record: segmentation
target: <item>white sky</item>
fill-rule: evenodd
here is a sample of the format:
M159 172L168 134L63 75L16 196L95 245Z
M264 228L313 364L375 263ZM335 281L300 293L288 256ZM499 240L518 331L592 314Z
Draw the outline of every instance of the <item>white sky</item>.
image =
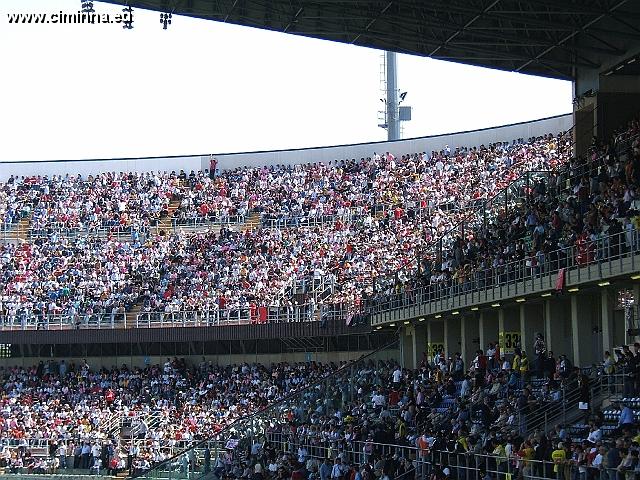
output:
M377 126L377 112L380 108L380 51L219 23L174 16L169 30L162 30L157 12L135 10L134 30L124 30L118 25L9 25L7 13L74 13L80 9L80 0L0 0L0 161L129 157L218 153L329 145L384 140L387 133ZM408 92L405 104L413 107L413 120L405 125L404 138L500 125L571 112L571 83L401 55L398 62L399 88ZM95 2L97 12L120 13L121 7Z

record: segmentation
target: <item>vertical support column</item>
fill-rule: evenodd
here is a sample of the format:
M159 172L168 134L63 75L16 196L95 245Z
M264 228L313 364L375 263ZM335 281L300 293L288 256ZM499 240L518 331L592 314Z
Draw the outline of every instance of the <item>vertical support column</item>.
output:
M505 313L504 308L500 308L498 311L498 332L504 332L505 330Z
M422 356L426 349L426 327L423 322L414 326L413 347L413 369L418 368L419 365L422 359Z
M388 141L400 140L400 131L398 105L397 74L396 52L386 51L386 66L387 70L386 74L387 88L386 97L387 95L387 101L386 105L387 109L387 125Z
M400 348L400 363L402 368L411 368L411 359L413 355L413 339L414 331L413 326L407 325L401 329L399 346Z
M444 347L446 355L452 357L455 353L460 351L460 347L459 342L461 325L460 314L444 320Z
M627 335L626 330L633 327L637 327L640 323L640 319L635 317L640 314L640 284L634 284L633 289L634 303L632 315L633 320L633 325L627 325L625 321L625 340L627 339ZM640 342L640 336L636 335L628 338L629 342Z
M468 365L467 360L467 352L468 346L471 342L471 339L467 338L469 334L468 330L469 317L463 315L460 319L460 350L461 356L465 364L465 369Z
M571 318L572 340L572 350L573 356L572 360L574 365L579 366L581 365L580 350L580 342L579 340L581 331L580 326L580 321L578 313L578 296L574 294L571 298Z
M544 325L544 334L548 351L555 351L555 343L554 338L552 334L552 307L551 300L544 300L544 309L543 313Z
M602 352L611 351L614 346L613 314L612 307L609 297L609 292L605 287L601 291L601 297L600 301L601 311L602 344Z
M438 350L444 347L445 339L445 322L441 320L433 320L429 322L430 330L430 341L431 351L427 354L432 357L434 347Z
M484 318L484 312L480 312L479 315L478 319L479 331L479 349L485 350L487 344L487 340L485 331Z
M461 354L467 368L475 356L475 351L479 348L479 337L480 329L479 320L480 314L475 312L472 315L463 317L461 320Z
M432 325L432 320L427 321L426 330L426 338L427 346L429 346L430 347L433 341L432 338L433 338ZM428 348L426 352L428 362L432 362L432 357L431 352Z
M531 340L527 331L526 312L526 306L522 302L519 306L519 314L520 332L521 338L520 338L522 350L526 351L531 357L529 361L533 360L533 349L529 349L530 342Z

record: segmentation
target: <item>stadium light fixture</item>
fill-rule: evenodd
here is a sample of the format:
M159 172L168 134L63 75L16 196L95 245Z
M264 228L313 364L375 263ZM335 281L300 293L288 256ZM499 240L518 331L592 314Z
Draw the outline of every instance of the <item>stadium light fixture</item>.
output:
M479 307L475 306L476 307L472 307L471 310L472 311L478 311L479 309Z
M640 280L640 274L637 274L630 277L632 278L630 279L635 280Z
M453 310L452 315L457 315L461 312L457 311L454 311Z
M551 292L547 292L543 294L542 293L541 297L549 297L553 294Z
M436 314L438 315L435 315L436 320L437 319L442 317L442 315L440 314Z
M608 281L602 281L604 282L600 282L599 281L598 286L602 287L610 285L610 282Z
M520 303L524 302L527 300L524 298L519 298L515 300L517 301L515 302Z
M409 325L410 323L410 321L406 320L408 321L404 321L404 325Z
M394 327L397 325L394 323L389 324L390 327Z
M426 320L424 319L426 318L422 317L418 319L419 322L423 322Z
M377 325L376 330L381 330L382 328L382 326L378 326Z
M573 287L568 289L568 292L577 292L579 291L579 287Z
M500 307L500 303L495 303L491 304L491 306L495 308Z
M172 14L170 13L160 13L160 22L163 26L163 30L167 30L169 24L170 26L171 24Z

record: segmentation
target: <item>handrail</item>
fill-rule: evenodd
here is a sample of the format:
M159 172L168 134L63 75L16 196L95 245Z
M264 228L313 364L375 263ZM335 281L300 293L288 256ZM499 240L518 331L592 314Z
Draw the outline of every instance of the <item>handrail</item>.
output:
M257 418L269 411L273 410L298 397L328 382L331 378L335 378L339 375L350 370L355 365L359 363L364 362L376 356L381 352L397 344L398 338L386 344L367 354L363 354L357 359L347 363L328 375L299 390L295 391L262 409L247 415L242 416L212 435L205 439L201 440L197 440L195 444L165 460L155 465L148 471L132 475L130 479L144 477L154 470L156 470L168 465L179 457L191 450L202 447L222 434L234 431L236 426L240 426L244 422Z
M441 304L445 301L460 297L480 304L480 293L499 290L513 286L514 290L510 295L520 295L527 294L526 286L519 290L518 285L524 282L532 287L552 289L557 285L550 283L549 277L562 271L566 274L576 271L579 276L573 281L577 284L601 279L602 265L607 265L610 272L614 261L622 264L623 259L630 258L634 269L636 256L640 254L640 231L624 232L602 237L594 241L586 240L578 244L559 249L545 254L543 263L538 263L539 259L531 257L510 262L500 266L476 270L466 277L453 278L415 288L406 288L402 293L380 294L371 304L367 311L369 315L383 314L396 310L437 302ZM597 276L584 278L580 274L581 269L593 265L601 266Z
M108 312L70 315L65 313L55 314L38 314L23 312L10 315L0 313L0 330L67 330L139 328L186 327L206 327L230 325L248 325L270 323L296 323L325 322L350 318L363 314L364 310L348 303L324 303L320 300L314 303L309 303L286 306L278 306L261 303L257 305L233 309L221 309L204 306L196 310L162 311L140 311L135 314L135 320L131 321L127 312L112 313Z

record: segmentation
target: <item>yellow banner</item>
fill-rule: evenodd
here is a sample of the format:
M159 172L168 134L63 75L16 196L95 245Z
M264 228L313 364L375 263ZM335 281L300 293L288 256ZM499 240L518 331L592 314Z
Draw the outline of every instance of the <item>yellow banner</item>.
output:
M520 347L521 337L521 333L518 331L513 331L509 332L499 332L499 339L500 351L501 355L506 354L513 354L516 347Z

